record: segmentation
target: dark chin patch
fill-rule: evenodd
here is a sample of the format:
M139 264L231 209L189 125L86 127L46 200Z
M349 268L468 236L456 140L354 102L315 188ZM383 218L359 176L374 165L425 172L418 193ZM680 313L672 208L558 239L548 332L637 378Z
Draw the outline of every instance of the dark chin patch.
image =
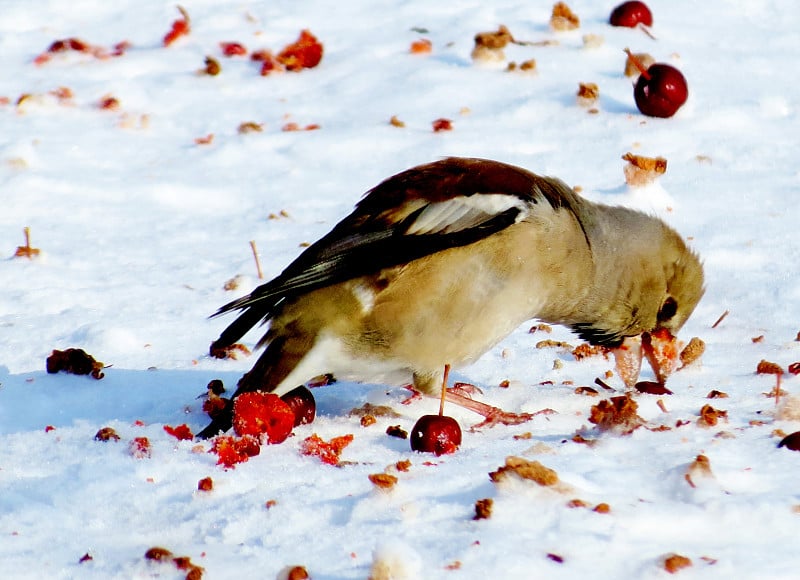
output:
M621 345L625 337L616 332L594 326L587 323L577 323L570 327L579 337L593 345L611 348L616 348Z

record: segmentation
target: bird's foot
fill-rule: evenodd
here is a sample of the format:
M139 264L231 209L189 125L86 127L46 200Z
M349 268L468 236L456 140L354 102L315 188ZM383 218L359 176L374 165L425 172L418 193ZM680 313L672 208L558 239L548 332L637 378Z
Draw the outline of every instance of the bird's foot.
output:
M414 386L409 384L403 387L412 393L405 399L401 401L401 404L408 405L415 401L422 399L422 394L418 390L414 388Z
M496 407L490 407L489 414L485 416L485 420L469 428L470 432L474 432L485 427L492 427L496 425L517 425L528 421L539 415L548 415L557 413L552 409L545 409L532 413L514 413L508 412Z
M533 413L514 413L489 405L454 392L449 388L446 396L447 400L477 413L485 417L483 421L471 427L469 431L473 431L486 427L492 427L496 425L517 425L533 419L536 415L556 413L552 409L546 409Z
M456 382L453 386L447 389L448 392L457 395L467 398L472 399L475 394L484 394L477 386L467 383L460 382Z

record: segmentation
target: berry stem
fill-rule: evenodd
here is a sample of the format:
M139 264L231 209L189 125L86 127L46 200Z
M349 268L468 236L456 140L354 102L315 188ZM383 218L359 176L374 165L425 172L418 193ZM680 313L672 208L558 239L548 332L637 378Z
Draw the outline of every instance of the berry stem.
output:
M647 70L638 58L633 54L629 48L625 48L624 51L633 64L635 65L645 79L649 81L652 77L648 74Z
M263 279L263 272L261 267L258 253L255 240L251 240L249 243L253 254L256 266L257 271L258 279Z
M439 410L439 416L443 416L445 400L446 399L448 382L450 368L450 364L445 364L444 370Z
M23 230L25 239L25 247L27 248L31 248L30 239L30 228L26 225Z

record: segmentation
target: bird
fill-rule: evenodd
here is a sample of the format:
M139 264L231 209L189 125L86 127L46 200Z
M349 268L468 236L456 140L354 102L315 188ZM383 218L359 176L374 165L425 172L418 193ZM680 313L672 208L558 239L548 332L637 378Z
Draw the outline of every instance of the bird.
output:
M637 380L643 344L660 382L671 369L657 363L653 354L655 341L663 339L670 345L704 294L703 267L699 258L678 233L659 218L633 209L593 202L581 196L558 178L541 176L520 167L488 159L449 157L403 170L366 192L351 212L319 240L308 247L276 277L245 296L222 306L212 317L235 311L241 312L211 344L211 351L232 345L258 324L268 327L256 346L265 350L239 382L231 400L246 392L263 391L282 396L318 375L331 374L342 379L391 385L410 384L422 394L438 395L445 368L469 366L527 320L566 326L583 340L614 351L620 375L629 387ZM454 392L446 395L492 420L512 424L532 415L508 413ZM232 404L198 435L207 438L231 428Z

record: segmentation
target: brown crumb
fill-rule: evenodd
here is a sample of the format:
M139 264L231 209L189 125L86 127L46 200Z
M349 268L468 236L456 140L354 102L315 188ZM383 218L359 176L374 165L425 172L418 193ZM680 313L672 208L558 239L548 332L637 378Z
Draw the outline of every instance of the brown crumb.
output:
M595 396L599 396L599 392L595 389L591 387L587 386L580 386L575 388L574 392L580 395Z
M535 348L539 349L548 348L563 348L572 351L573 347L569 343L562 341L558 341L550 339L546 339L536 343Z
M692 566L692 561L687 557L675 553L664 556L663 567L668 573L673 574L685 568Z
M412 463L410 460L406 459L407 460L401 460L395 463L395 469L396 469L401 472L407 472L410 470Z
M717 390L713 390L708 393L708 394L706 398L710 399L721 398L728 398L729 395L727 393Z
M701 357L705 350L705 344L703 340L697 337L692 337L687 345L682 350L679 357L681 365L680 368L683 368L697 361Z
M715 409L709 405L704 405L700 410L700 417L698 420L698 425L706 427L716 426L720 419L727 420L727 411Z
M513 438L515 440L529 440L533 437L531 432L525 432L523 433L514 435Z
M408 433L406 430L402 429L400 425L389 426L386 430L386 434L390 436L402 439L408 439Z
M203 74L211 76L217 76L221 72L222 68L218 61L214 58L210 56L206 56L204 63L205 64L204 68L200 70L200 74Z
M553 7L550 22L550 27L554 30L558 31L573 30L579 28L580 24L580 19L569 7L565 2L558 2Z
M576 360L582 360L589 357L598 355L607 356L608 350L602 346L592 345L588 343L582 343L573 349L571 353Z
M611 512L611 508L609 504L608 504L604 502L598 504L594 507L592 511L602 514L607 514Z
M261 132L263 131L263 124L250 121L248 122L243 122L238 125L237 132L240 134L245 134Z
M751 338L752 343L763 343L765 340L765 335L761 334L763 335L761 335L754 337Z
M360 423L362 427L367 427L376 423L377 419L372 415L368 414L363 416L362 416L360 420Z
M152 547L146 551L145 556L144 554L145 559L156 561L164 561L172 557L172 552L164 548L160 547Z
M515 40L506 26L501 25L496 32L482 32L475 35L474 40L474 47L471 56L474 61L501 61L505 59L503 48Z
M768 361L763 359L757 364L756 374L768 374L781 375L785 372L782 367L776 363Z
M700 453L688 467L684 477L687 482L692 488L696 488L695 480L699 478L714 478L714 476L710 466L710 461L707 456Z
M593 106L600 97L599 88L596 83L583 83L579 83L579 88L577 92L577 101L580 106L587 107Z
M475 514L473 518L474 520L487 519L491 517L492 513L493 503L493 499L489 498L484 498L476 501L475 506Z
M590 447L594 446L596 444L596 440L587 439L582 435L580 433L576 433L571 439L572 442L580 444L584 444Z
M201 491L208 492L213 490L213 479L210 477L206 477L198 480L198 490Z
M644 186L650 184L660 175L665 173L667 168L667 160L662 157L657 157L653 158L636 155L629 152L622 156L622 159L627 162L623 169L625 178L627 184L634 187Z
M644 424L644 420L637 414L638 404L628 395L612 397L601 401L598 404L591 407L589 421L597 426L602 430L621 430L623 434L628 434Z
M589 506L588 502L577 498L568 501L566 505L569 509L581 508L585 508Z
M544 332L549 334L552 333L552 327L547 324L541 323L531 327L528 332L532 334L536 332Z
M495 471L489 473L490 479L496 483L501 481L512 474L524 479L530 480L542 486L552 486L559 482L557 473L553 470L546 467L537 461L529 461L519 457L512 456L508 456L505 461L505 465L500 467Z
M368 474L369 481L378 488L384 490L391 490L397 483L399 479L395 476L390 474L384 473L377 473L373 474Z
M393 115L390 119L389 124L392 126L399 128L403 128L406 126L405 122L401 121L397 116L398 115Z

